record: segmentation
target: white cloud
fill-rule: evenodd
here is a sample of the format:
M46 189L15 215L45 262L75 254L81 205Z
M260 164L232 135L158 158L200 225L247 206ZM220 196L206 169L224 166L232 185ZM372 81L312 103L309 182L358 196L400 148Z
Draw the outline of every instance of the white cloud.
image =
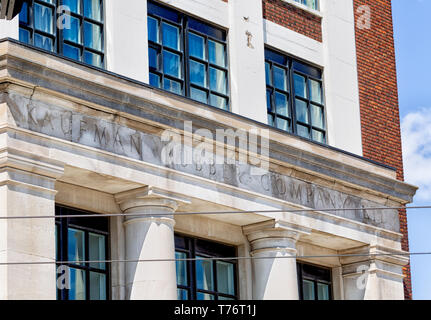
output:
M431 108L423 108L419 110L408 114L402 119L401 125L403 148L403 155L405 174L405 180L409 183L416 185L420 188L415 196L415 200L424 201L431 201Z

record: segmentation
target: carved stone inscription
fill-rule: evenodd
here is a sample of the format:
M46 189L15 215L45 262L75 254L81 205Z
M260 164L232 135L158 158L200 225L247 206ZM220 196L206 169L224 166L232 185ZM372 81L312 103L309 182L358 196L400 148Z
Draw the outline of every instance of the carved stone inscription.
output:
M312 208L323 209L342 208L346 210L332 212L336 215L398 232L399 230L398 214L396 210L361 210L368 207L375 207L380 205L359 197L347 194L274 172L268 172L262 175L250 175L252 164L215 164L211 165L187 164L163 165L161 157L162 150L166 143L160 137L131 129L116 123L108 118L102 119L72 111L15 96L13 100L17 102L9 106L17 126L58 138L103 150L120 155L173 169L269 196L299 204ZM347 210L359 208L360 210Z

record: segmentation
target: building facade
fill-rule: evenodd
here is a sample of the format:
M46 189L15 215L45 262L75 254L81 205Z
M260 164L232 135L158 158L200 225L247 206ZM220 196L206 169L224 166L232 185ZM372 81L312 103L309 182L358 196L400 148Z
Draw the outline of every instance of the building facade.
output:
M0 299L190 299L197 300L278 299L330 300L371 299L411 299L406 212L401 208L411 202L417 188L404 182L390 1L352 0L123 0L1 0L0 15Z

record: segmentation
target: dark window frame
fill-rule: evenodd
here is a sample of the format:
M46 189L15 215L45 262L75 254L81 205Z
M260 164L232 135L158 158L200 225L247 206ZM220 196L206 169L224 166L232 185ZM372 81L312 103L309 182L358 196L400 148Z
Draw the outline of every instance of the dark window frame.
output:
M184 96L198 102L211 106L211 95L226 99L226 111L231 111L230 99L229 63L228 54L227 30L224 29L175 9L169 7L154 1L148 1L148 3L171 11L175 11L178 17L178 21L176 22L154 12L150 12L150 6L148 10L148 16L156 20L158 24L158 34L159 44L148 39L148 47L157 50L157 56L158 70L149 66L149 72L155 74L160 77L160 89L176 94L176 93L164 88L164 82L165 78L175 81L180 82L182 86L180 95ZM181 59L181 72L182 78L178 78L164 74L163 57L163 50L174 53L179 55ZM180 51L163 45L162 22L173 25L179 28ZM214 64L209 61L209 40L225 45L225 67ZM189 33L196 34L204 39L205 56L206 60L201 59L197 57L190 56L189 51ZM190 81L190 61L194 61L203 64L205 68L207 87L201 86ZM226 76L226 94L211 89L210 84L210 67L225 72ZM195 21L218 31L221 36L217 37L208 33L203 32L189 26L189 21ZM207 97L206 103L191 98L191 87L205 92Z
M85 261L89 261L89 233L92 233L105 236L105 260L110 260L110 226L109 219L105 217L89 218L61 218L61 216L68 215L91 214L98 215L89 212L64 206L56 205L55 209L56 215L55 223L57 235L56 242L56 261L69 261L68 256L68 230L71 228L84 232L85 236ZM81 264L67 263L65 264L56 264L57 269L61 265L76 269L83 270L85 273L85 283L86 287L85 292L85 300L90 300L90 271L105 274L106 278L106 300L111 300L111 281L110 272L111 268L109 263L105 263L105 270L93 267L91 267L89 263ZM57 287L57 300L69 300L69 290L65 289L61 290ZM106 224L105 227L101 225Z
M271 110L266 106L267 110L267 114L273 117L273 124L267 123L271 126L277 128L277 119L279 118L288 121L289 126L287 132L291 133L303 138L322 144L327 144L327 129L324 86L323 75L323 71L300 60L296 59L269 46L265 46L265 74L266 72L266 64L270 64L271 76L271 84L266 83L266 92L271 91L271 95L270 99L271 105ZM287 85L287 90L282 90L275 87L274 80L273 65L286 71ZM289 117L276 113L275 97L276 92L287 95L288 111ZM307 98L296 95L294 85L294 74L302 75L305 79ZM307 105L307 110L308 124L297 119L296 108L296 100L304 101ZM311 100L310 80L320 83L321 87L322 103ZM313 105L322 109L322 116L323 128L318 127L313 124L312 119L311 106ZM303 126L307 128L309 133L308 138L298 134L297 125ZM272 54L277 55L284 60L284 64L267 57ZM313 131L317 131L323 135L323 141L316 140L313 136Z
M51 3L39 0L29 0L28 4L25 2L22 9L27 8L27 23L23 22L19 17L19 29L23 29L29 32L29 45L36 46L34 43L34 37L36 33L49 38L53 41L52 50L47 50L47 51L59 54L64 56L63 49L63 44L69 45L74 47L79 48L80 53L78 61L87 64L104 69L105 65L105 10L104 12L105 5L104 0L100 0L101 5L100 9L101 13L101 20L95 20L85 16L83 12L84 8L84 4L83 0L79 0L81 10L81 14L70 11L68 14L73 17L79 20L80 26L79 30L80 34L81 43L76 43L70 40L64 39L62 30L57 27L57 21L61 15L66 14L64 11L59 13L57 11L59 7L63 5L63 0L55 0ZM53 34L42 31L35 28L34 17L34 4L38 4L50 8L53 12L52 18ZM99 26L101 31L101 51L84 45L84 25L87 22ZM84 57L86 51L101 56L101 65L98 66L85 62ZM76 59L66 57L73 60ZM47 49L41 48L39 48L45 50Z
M237 261L233 261L226 259L222 259L218 260L212 260L214 291L201 289L198 289L196 283L196 261L186 261L187 269L187 274L188 286L177 284L177 288L185 290L188 292L188 300L197 300L197 293L209 294L214 296L215 300L219 300L219 297L226 297L234 300L238 300L238 266ZM185 253L187 258L195 258L198 256L209 258L229 258L237 255L237 251L236 247L222 244L202 239L189 237L185 235L175 233L175 252ZM235 295L231 295L217 292L217 266L216 268L217 261L223 261L228 262L234 265L234 289ZM179 241L184 241L185 248L178 247Z
M314 283L314 294L315 300L319 300L318 292L318 288L317 284L319 283L328 285L329 291L329 300L333 300L333 287L332 272L331 268L324 267L312 264L302 262L298 261L297 265L298 283L299 299L304 301L303 290L303 280L307 280Z

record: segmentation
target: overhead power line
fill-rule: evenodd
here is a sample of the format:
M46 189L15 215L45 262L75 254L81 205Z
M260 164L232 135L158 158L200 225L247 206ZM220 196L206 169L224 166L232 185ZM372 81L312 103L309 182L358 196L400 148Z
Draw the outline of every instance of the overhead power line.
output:
M368 253L350 254L338 254L316 255L292 255L269 257L257 257L253 256L245 257L209 257L189 258L167 259L141 259L135 260L131 259L129 260L125 259L117 260L89 260L67 261L48 261L26 262L6 262L0 263L0 266L21 265L48 265L55 264L62 265L73 264L77 265L87 263L87 264L94 263L133 263L156 262L198 261L220 261L218 260L227 261L252 260L277 259L303 259L349 257L369 257L371 258L389 256L416 256L431 255L431 252L404 252L402 253L380 253L372 254Z
M76 218L90 218L113 217L140 217L144 216L151 217L164 217L168 215L176 216L207 215L225 215L240 214L263 213L286 213L309 212L314 212L318 211L323 212L356 211L371 210L380 210L384 211L393 210L402 210L431 209L431 206L410 206L408 207L375 207L353 208L328 208L306 209L285 209L263 210L233 211L186 212L158 213L153 213L149 214L145 213L129 213L107 214L84 214L62 215L53 215L31 216L0 216L0 220L38 219L53 219Z

